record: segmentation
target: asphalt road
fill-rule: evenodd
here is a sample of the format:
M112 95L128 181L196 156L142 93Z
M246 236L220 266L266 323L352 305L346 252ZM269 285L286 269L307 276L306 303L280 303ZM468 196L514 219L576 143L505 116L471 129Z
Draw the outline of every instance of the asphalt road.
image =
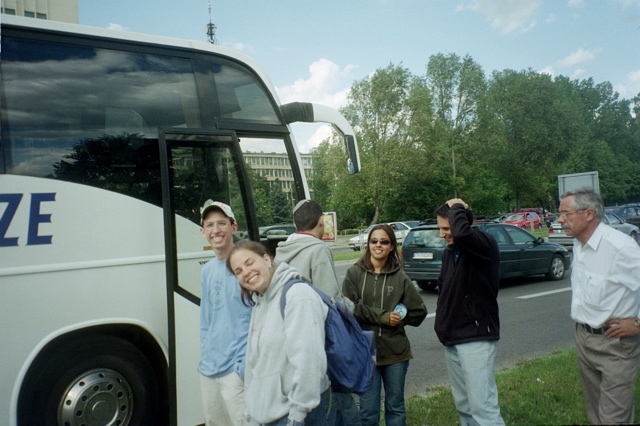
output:
M546 354L559 349L573 346L573 324L570 318L570 286L568 272L566 279L554 282L547 281L543 276L503 280L498 299L500 308L501 334L495 365L496 371L511 367L517 362ZM441 385L448 385L448 380L443 347L436 337L433 327L437 297L436 293L422 291L416 286L426 304L429 314L420 327L407 327L407 331L412 347L414 358L410 363L406 383L406 395L422 394L430 387ZM346 271L353 261L335 262L339 280L344 278Z

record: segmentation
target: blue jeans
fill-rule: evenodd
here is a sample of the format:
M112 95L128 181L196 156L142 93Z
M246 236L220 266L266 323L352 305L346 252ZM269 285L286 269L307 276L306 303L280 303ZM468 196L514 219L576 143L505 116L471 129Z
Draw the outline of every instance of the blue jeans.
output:
M335 424L336 416L336 410L335 401L333 397L333 393L330 386L326 391L321 394L321 400L318 406L308 413L303 423L299 423L307 426L332 426ZM288 422L288 418L287 416L265 425L266 426L286 426Z
M352 394L346 393L333 392L334 399L337 409L335 426L360 426L360 414Z
M454 402L460 418L461 425L505 425L499 411L497 388L495 381L493 370L495 356L497 351L497 341L477 341L445 347L445 355Z
M360 407L361 423L363 426L374 425L379 425L380 421L381 388L384 384L385 398L385 424L388 426L404 426L406 423L406 413L404 397L405 378L409 364L408 360L403 362L382 366L376 366L374 374L372 389L360 396Z

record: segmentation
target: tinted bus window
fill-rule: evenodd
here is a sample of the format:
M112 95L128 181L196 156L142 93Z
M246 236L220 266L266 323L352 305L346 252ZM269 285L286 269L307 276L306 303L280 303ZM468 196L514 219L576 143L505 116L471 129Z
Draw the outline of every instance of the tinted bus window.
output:
M3 130L6 173L61 179L123 193L161 206L157 140L157 127L202 128L201 114L208 114L206 122L211 127L216 117L228 120L279 124L278 117L270 99L257 79L240 68L206 59L196 60L205 106L201 112L191 59L85 46L6 38L3 43L2 77L6 95Z

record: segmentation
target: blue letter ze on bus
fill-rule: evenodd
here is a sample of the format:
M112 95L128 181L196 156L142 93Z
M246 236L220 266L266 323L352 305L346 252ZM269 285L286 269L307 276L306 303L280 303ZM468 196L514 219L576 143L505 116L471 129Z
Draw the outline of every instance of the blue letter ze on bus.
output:
M55 193L32 193L29 210L29 214L27 234L27 245L39 245L52 244L52 235L38 235L39 223L51 223L51 214L41 214L40 209L41 203L55 201ZM8 230L15 216L24 194L14 193L12 194L0 194L0 203L6 203L6 207L0 219L0 247L18 246L19 237L12 237L7 235Z

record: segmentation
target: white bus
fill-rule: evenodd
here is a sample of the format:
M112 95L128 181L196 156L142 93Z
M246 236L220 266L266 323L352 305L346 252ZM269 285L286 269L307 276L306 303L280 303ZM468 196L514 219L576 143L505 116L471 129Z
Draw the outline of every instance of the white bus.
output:
M347 165L351 172L359 171L359 158L352 128L335 109L302 103L281 105L265 72L252 59L214 45L3 15L1 28L0 145L0 423L13 425L196 424L203 423L198 381L200 268L214 254L199 233L199 209L208 198L225 202L233 206L241 237L259 240L258 227L278 216L270 210L289 208L309 193L299 153L288 124L297 121L330 123L344 140ZM263 152L285 154L287 160L273 166L285 171L281 180L269 182L247 165L243 155Z

